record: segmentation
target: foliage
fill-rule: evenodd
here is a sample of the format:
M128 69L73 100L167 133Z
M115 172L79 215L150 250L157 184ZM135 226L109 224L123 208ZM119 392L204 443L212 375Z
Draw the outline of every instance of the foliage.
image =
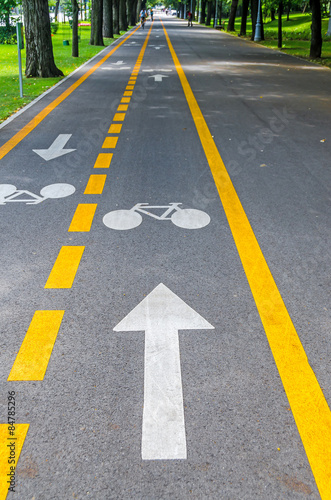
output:
M16 28L12 26L6 27L8 26L0 26L0 44L16 44L17 40L16 32Z
M59 23L57 22L51 22L51 33L55 35L57 32L59 27Z

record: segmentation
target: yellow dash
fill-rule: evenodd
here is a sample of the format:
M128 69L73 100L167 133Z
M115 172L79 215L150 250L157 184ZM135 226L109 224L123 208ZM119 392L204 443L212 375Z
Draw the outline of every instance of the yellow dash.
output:
M109 127L108 133L116 133L116 134L120 133L122 128L122 124L111 124L110 129Z
M134 85L127 85L126 90L133 90L134 89Z
M14 466L16 467L29 427L29 424L15 424L15 431L9 431L8 424L0 424L0 500L6 500L7 495L10 484L8 483L13 465L8 463L8 458L11 450L15 452L15 462ZM14 432L13 437L8 433Z
M120 104L117 109L117 111L127 111L128 107L128 105Z
M108 149L114 148L116 147L118 139L118 137L106 137L102 146L102 148L110 148Z
M96 161L94 165L94 168L109 168L111 161L112 161L113 153L100 153L98 156Z
M133 95L133 91L125 91L123 94L123 96L132 96Z
M94 216L97 204L79 204L77 207L69 228L68 231L71 232L86 232L90 231Z
M123 103L130 103L131 98L129 97L122 97L120 102Z
M114 121L124 121L125 117L125 113L116 113L114 116Z
M46 283L45 288L50 289L58 289L71 288L82 256L85 248L84 246L62 246L58 256L55 262L52 270Z
M89 180L85 189L84 194L102 194L107 175L105 174L94 174L90 175Z
M135 85L136 81L136 79L131 79L128 81L128 85Z
M8 381L32 381L43 380L61 323L64 314L64 310L43 310L35 312L8 378Z

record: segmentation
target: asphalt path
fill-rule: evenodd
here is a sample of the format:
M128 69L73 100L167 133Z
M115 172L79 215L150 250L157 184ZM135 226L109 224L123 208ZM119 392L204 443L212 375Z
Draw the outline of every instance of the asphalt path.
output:
M329 307L331 107L329 70L205 27L188 28L185 21L162 17L126 35L0 130L1 290L1 388L0 497L41 500L62 499L306 499L331 498L331 423L330 322ZM14 490L7 495L8 473Z

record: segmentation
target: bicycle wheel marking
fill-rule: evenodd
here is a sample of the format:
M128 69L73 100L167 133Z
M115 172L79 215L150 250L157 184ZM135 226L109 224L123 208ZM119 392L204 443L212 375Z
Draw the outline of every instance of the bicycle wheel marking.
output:
M48 364L62 320L65 310L51 311L36 311L31 322L19 351L8 378L8 381L32 381L43 380L45 375Z
M306 354L269 268L218 150L177 56L164 25L161 21L171 54L188 104L219 194L240 258L247 278L285 391L321 497L330 500L331 482L331 413L327 402L311 367Z
M31 205L38 204L48 199L58 199L66 197L72 195L76 190L74 186L70 184L61 183L57 183L46 186L42 188L39 195L31 192L27 190L18 190L15 185L7 184L0 184L0 205L4 205L8 203L26 203L27 205Z

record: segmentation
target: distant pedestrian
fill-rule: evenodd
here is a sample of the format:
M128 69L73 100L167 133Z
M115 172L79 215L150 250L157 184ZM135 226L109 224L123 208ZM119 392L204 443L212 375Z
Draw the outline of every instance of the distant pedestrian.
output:
M188 22L188 27L193 26L192 19L193 17L191 12L189 10L187 14Z
M150 12L151 21L153 21L153 10L151 7Z

